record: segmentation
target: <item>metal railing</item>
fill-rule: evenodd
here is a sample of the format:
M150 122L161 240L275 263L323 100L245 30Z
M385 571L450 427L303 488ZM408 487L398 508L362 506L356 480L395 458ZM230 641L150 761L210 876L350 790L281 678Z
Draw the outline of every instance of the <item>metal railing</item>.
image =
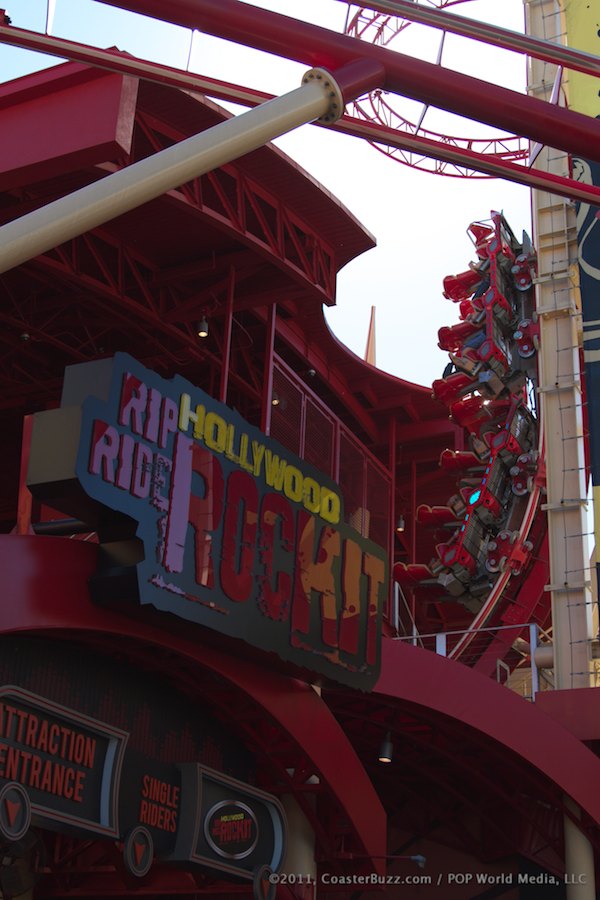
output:
M536 661L536 648L549 645L540 642L540 628L535 622L521 624L477 629L473 634L472 630L462 630L424 634L414 634L399 636L392 639L413 644L442 656L449 656L451 649L459 643L466 634L472 635L467 652L463 653L457 661L471 668L476 668L483 657L487 655L489 668L489 657L495 653L496 641L498 650L493 667L497 681L520 693L525 697L534 701L537 693L546 686L552 685L547 670L542 671ZM521 687L526 684L528 693L522 693L517 687L520 673L524 676L520 681ZM507 663L507 646L510 658Z

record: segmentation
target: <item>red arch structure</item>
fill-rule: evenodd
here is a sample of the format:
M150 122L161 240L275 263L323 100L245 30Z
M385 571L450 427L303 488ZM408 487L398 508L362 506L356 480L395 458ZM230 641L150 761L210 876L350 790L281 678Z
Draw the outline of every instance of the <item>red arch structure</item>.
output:
M144 667L160 666L197 698L209 699L221 716L234 722L279 790L294 795L310 817L318 838L336 872L343 873L353 860L383 874L386 870L386 810L390 829L397 825L393 809L398 802L412 827L441 832L444 840L481 858L502 858L517 849L522 855L558 873L563 847L556 814L563 811L563 795L573 797L584 811L584 828L595 844L600 811L596 794L588 789L600 772L598 756L562 725L501 686L463 666L401 642L385 641L381 676L372 695L358 699L354 693L330 686L320 698L314 689L294 679L181 634L170 634L150 622L141 623L97 607L84 597L96 564L97 545L54 538L4 536L0 542L0 558L4 580L3 633L40 635L50 642L58 637L125 654ZM440 814L449 801L461 808L460 818L476 815L483 832L470 834L474 845L468 848L458 830L450 840ZM316 818L309 796L338 809L342 820L352 825L342 856L335 852L342 833L336 834L335 818L326 826ZM402 773L373 763L373 750L386 728L394 733ZM58 865L52 875L68 877L71 871ZM93 881L87 888L90 896L98 896ZM160 885L166 874L159 870L154 876ZM526 800L527 795L536 797L533 808ZM436 815L436 826L423 823ZM109 890L104 880L99 890ZM547 811L540 817L539 804Z
M468 862L473 871L515 874L526 860L545 876L564 873L563 819L567 795L582 807L580 826L597 852L600 806L589 786L598 780L597 730L579 717L574 736L551 701L541 710L465 666L395 640L393 607L385 609L381 674L372 692L365 693L301 672L270 654L199 627L191 628L149 611L141 618L93 604L89 583L102 550L82 523L68 522L29 495L25 483L31 414L58 406L64 367L126 351L163 376L182 375L313 464L315 460L342 484L356 528L381 537L391 557L422 559L432 552L431 540L411 522L393 552L391 527L401 500L413 514L417 501L435 509L451 492L455 477L437 465L442 451L464 452L466 432L429 390L381 373L346 350L327 330L321 306L335 301L335 276L344 264L373 245L373 237L308 175L273 147L265 147L5 273L1 281L0 411L7 461L2 477L0 563L4 581L0 625L3 640L40 639L49 646L77 645L90 653L163 679L193 710L206 708L238 738L255 762L255 785L275 796L294 798L313 829L319 874L363 876L415 865L405 857L427 844ZM223 120L229 115L209 101L166 86L69 63L4 86L0 92L0 115L9 125L0 178L3 223ZM145 879L133 882L122 866L122 843L38 828L36 850L5 851L13 875L19 866L35 876L34 896L251 896L252 886L179 866L156 864ZM205 7L222 36L260 33L264 47L280 46L282 22L231 3L197 2L189 15ZM303 26L294 33L295 53L308 35L316 39L309 60L336 65L345 61L352 45ZM540 530L540 557L518 599L532 615L543 605L546 554ZM465 624L465 610L438 600L427 606L426 620L447 627ZM591 139L590 123L560 112L566 144ZM376 760L378 744L389 730L395 745L395 761L387 767ZM54 123L43 142L31 140L43 112ZM309 897L306 885L279 886L277 897ZM318 895L355 896L356 890L322 883ZM200 313L210 320L210 342L199 341L195 328ZM530 131L543 135L558 122L554 110ZM78 126L92 100L98 112L89 132ZM442 851L424 872L446 873ZM287 398L287 410L273 405L274 390ZM386 84L392 88L404 77L399 68ZM484 655L479 669L494 675Z

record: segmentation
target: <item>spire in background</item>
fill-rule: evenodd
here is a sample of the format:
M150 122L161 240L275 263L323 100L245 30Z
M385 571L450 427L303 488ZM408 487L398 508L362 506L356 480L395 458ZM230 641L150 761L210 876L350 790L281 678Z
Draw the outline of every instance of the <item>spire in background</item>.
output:
M375 322L375 306L371 306L371 314L368 335L364 358L369 364L376 366L376 345Z

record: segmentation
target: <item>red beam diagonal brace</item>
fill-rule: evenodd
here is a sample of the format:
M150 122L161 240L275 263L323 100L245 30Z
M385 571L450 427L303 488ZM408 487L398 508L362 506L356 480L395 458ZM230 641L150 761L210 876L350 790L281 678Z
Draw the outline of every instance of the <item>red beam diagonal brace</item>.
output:
M380 64L385 70L384 89L539 142L600 163L600 121L579 114L457 72L378 46L367 44L351 37L233 0L171 0L167 7L163 0L101 0L113 5L164 20L294 60L334 70L351 61L362 59Z
M531 168L489 155L454 146L440 141L411 134L376 123L368 122L344 115L334 126L336 130L380 144L413 152L495 177L500 178L582 202L589 202L593 205L600 205L600 187L581 182L538 169Z
M600 188L540 170L533 169L496 157L458 147L418 135L411 135L393 128L345 115L335 123L327 126L353 136L385 145L420 153L426 156L492 176L502 178L600 207ZM133 57L111 50L103 50L83 44L9 26L0 26L0 42L38 51L105 69L180 88L197 91L222 100L229 100L252 108L274 98L271 94ZM3 96L0 86L0 103Z

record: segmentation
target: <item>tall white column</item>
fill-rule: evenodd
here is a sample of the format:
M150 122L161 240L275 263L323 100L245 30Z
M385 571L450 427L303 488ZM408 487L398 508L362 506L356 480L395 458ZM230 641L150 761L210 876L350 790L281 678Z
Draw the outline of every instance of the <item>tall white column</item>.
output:
M312 827L293 795L286 795L280 799L286 814L288 826L288 844L282 870L285 874L305 876L310 879L313 886L312 892L305 888L304 894L308 897L317 897L316 889L317 867L315 859L315 835Z
M594 870L594 855L592 847L587 838L569 816L564 815L565 872L567 900L595 900L596 896ZM577 805L569 798L565 798L565 804L578 820L580 817L580 811Z
M575 209L569 201L543 191L533 191L532 196L535 245L538 252L537 302L540 327L540 401L545 439L545 459L547 470L547 509L550 540L550 583L547 587L552 596L552 614L555 688L590 687L591 679L592 603L589 559L582 395L580 356L582 326L578 281ZM564 43L564 25L559 4L554 0L526 0L527 31L537 36ZM529 60L529 93L549 100L554 86L556 67L537 60ZM551 148L543 148L535 166L565 176L569 174L569 156Z
M589 530L587 518L580 354L582 338L581 309L577 264L577 239L574 206L569 202L549 193L533 190L532 197L535 242L538 253L537 297L540 326L540 404L544 426L547 475L547 509L550 544L550 589L552 596L552 616L555 689L590 687L591 681L592 598L587 535ZM593 850L586 836L569 815L564 815L564 830L566 890L568 900L596 900ZM532 35L566 44L563 0L525 0L526 30ZM529 60L528 93L548 100L556 90L557 68L536 60ZM569 158L552 148L544 148L537 160L536 166L561 175L569 175ZM576 819L580 818L580 809L570 798L565 797L565 803Z

